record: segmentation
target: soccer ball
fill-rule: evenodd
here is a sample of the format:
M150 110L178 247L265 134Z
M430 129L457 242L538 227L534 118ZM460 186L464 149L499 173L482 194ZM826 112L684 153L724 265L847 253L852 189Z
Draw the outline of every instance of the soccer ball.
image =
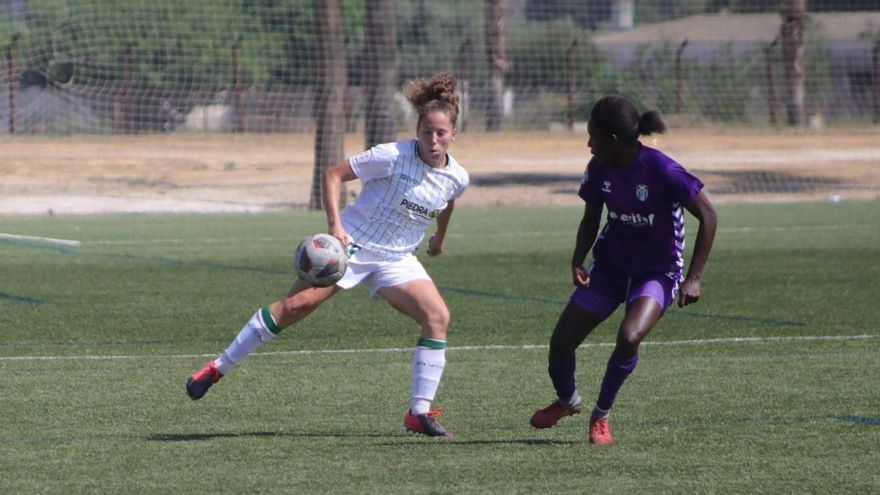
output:
M331 286L341 279L347 269L347 253L341 242L336 238L328 234L320 233L306 237L297 247L294 256L294 266L299 277L312 286L323 287Z

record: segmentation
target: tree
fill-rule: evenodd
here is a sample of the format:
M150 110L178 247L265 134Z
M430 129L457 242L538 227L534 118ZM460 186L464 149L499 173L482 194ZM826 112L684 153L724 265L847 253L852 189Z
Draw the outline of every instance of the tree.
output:
M377 144L396 140L396 115L394 103L394 94L397 78L397 51L396 20L394 5L394 0L367 0L365 4L365 40L363 61L364 61L365 128L366 148Z
M806 9L806 0L784 0L781 6L782 26L781 24L782 57L787 89L786 104L788 115L788 123L793 126L802 126L805 122L804 102L805 98L805 76L804 61L806 45L805 13Z
M345 124L344 103L346 84L346 71L345 48L342 26L341 0L313 0L317 59L315 107L316 130L314 167L309 209L322 209L322 190L321 179L324 171L344 158L344 136ZM339 201L345 202L346 192L343 186Z
M503 14L504 6L504 0L485 0L485 31L487 58L489 74L489 94L486 115L486 130L491 132L500 131L503 108L504 74L508 66L506 56L505 45L506 31Z

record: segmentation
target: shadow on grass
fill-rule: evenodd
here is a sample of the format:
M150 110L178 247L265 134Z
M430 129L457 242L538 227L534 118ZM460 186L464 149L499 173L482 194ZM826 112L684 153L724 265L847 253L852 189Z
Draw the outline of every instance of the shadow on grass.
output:
M337 438L360 437L370 437L383 438L391 436L403 436L401 435L390 435L386 433L354 432L295 432L273 431L255 431L253 432L228 432L206 433L155 433L146 437L147 441L168 442L176 442L199 441L227 438L259 438L263 437L276 438L290 437L299 438Z
M392 441L377 443L376 446L401 446L406 440L417 441L428 441L428 437L406 433L356 432L294 432L272 431L255 431L253 432L182 433L157 433L147 436L147 441L164 442L182 442L201 441L230 438L329 438L374 438L393 439L398 441ZM531 439L483 440L459 440L454 438L448 439L437 439L438 444L459 445L516 445L543 446L576 444L582 442L573 440Z
M542 439L520 439L498 440L458 440L454 437L450 439L440 439L438 445L513 445L540 446L567 445L584 443L580 440L564 440ZM380 446L391 446L400 445L400 443L388 442L376 444ZM414 436L413 439L420 439L426 437Z

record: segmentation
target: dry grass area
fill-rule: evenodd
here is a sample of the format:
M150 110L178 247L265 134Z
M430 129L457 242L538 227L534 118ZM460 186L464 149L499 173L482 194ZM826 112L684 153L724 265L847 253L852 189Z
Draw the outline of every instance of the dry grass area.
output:
M207 135L181 134L121 137L8 137L0 140L0 215L81 214L118 212L259 211L303 208L307 205L312 177L313 135ZM704 180L715 201L778 201L827 198L835 194L847 198L876 198L880 192L880 128L814 131L734 130L696 130L674 129L662 136L643 140L669 153ZM475 206L506 205L580 204L575 192L589 156L585 135L574 133L531 132L490 134L469 131L460 134L451 152L471 173L472 185L459 204ZM345 154L360 152L364 143L360 134L347 137ZM350 189L355 195L359 185L353 184Z

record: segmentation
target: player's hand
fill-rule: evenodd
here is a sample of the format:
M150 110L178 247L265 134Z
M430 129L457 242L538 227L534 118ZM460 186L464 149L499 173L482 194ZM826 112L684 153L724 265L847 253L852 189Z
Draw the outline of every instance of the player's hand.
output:
M342 245L347 247L352 243L352 239L342 225L336 225L329 228L329 232L328 233L342 242Z
M437 236L431 236L428 243L427 252L428 256L432 257L440 255L444 249L445 239L439 238L439 240Z
M689 304L696 303L699 299L701 294L700 283L699 279L685 279L679 291L678 307L683 307Z
M577 265L572 267L572 276L574 285L582 287L588 287L590 284L590 277L585 267L581 265Z

